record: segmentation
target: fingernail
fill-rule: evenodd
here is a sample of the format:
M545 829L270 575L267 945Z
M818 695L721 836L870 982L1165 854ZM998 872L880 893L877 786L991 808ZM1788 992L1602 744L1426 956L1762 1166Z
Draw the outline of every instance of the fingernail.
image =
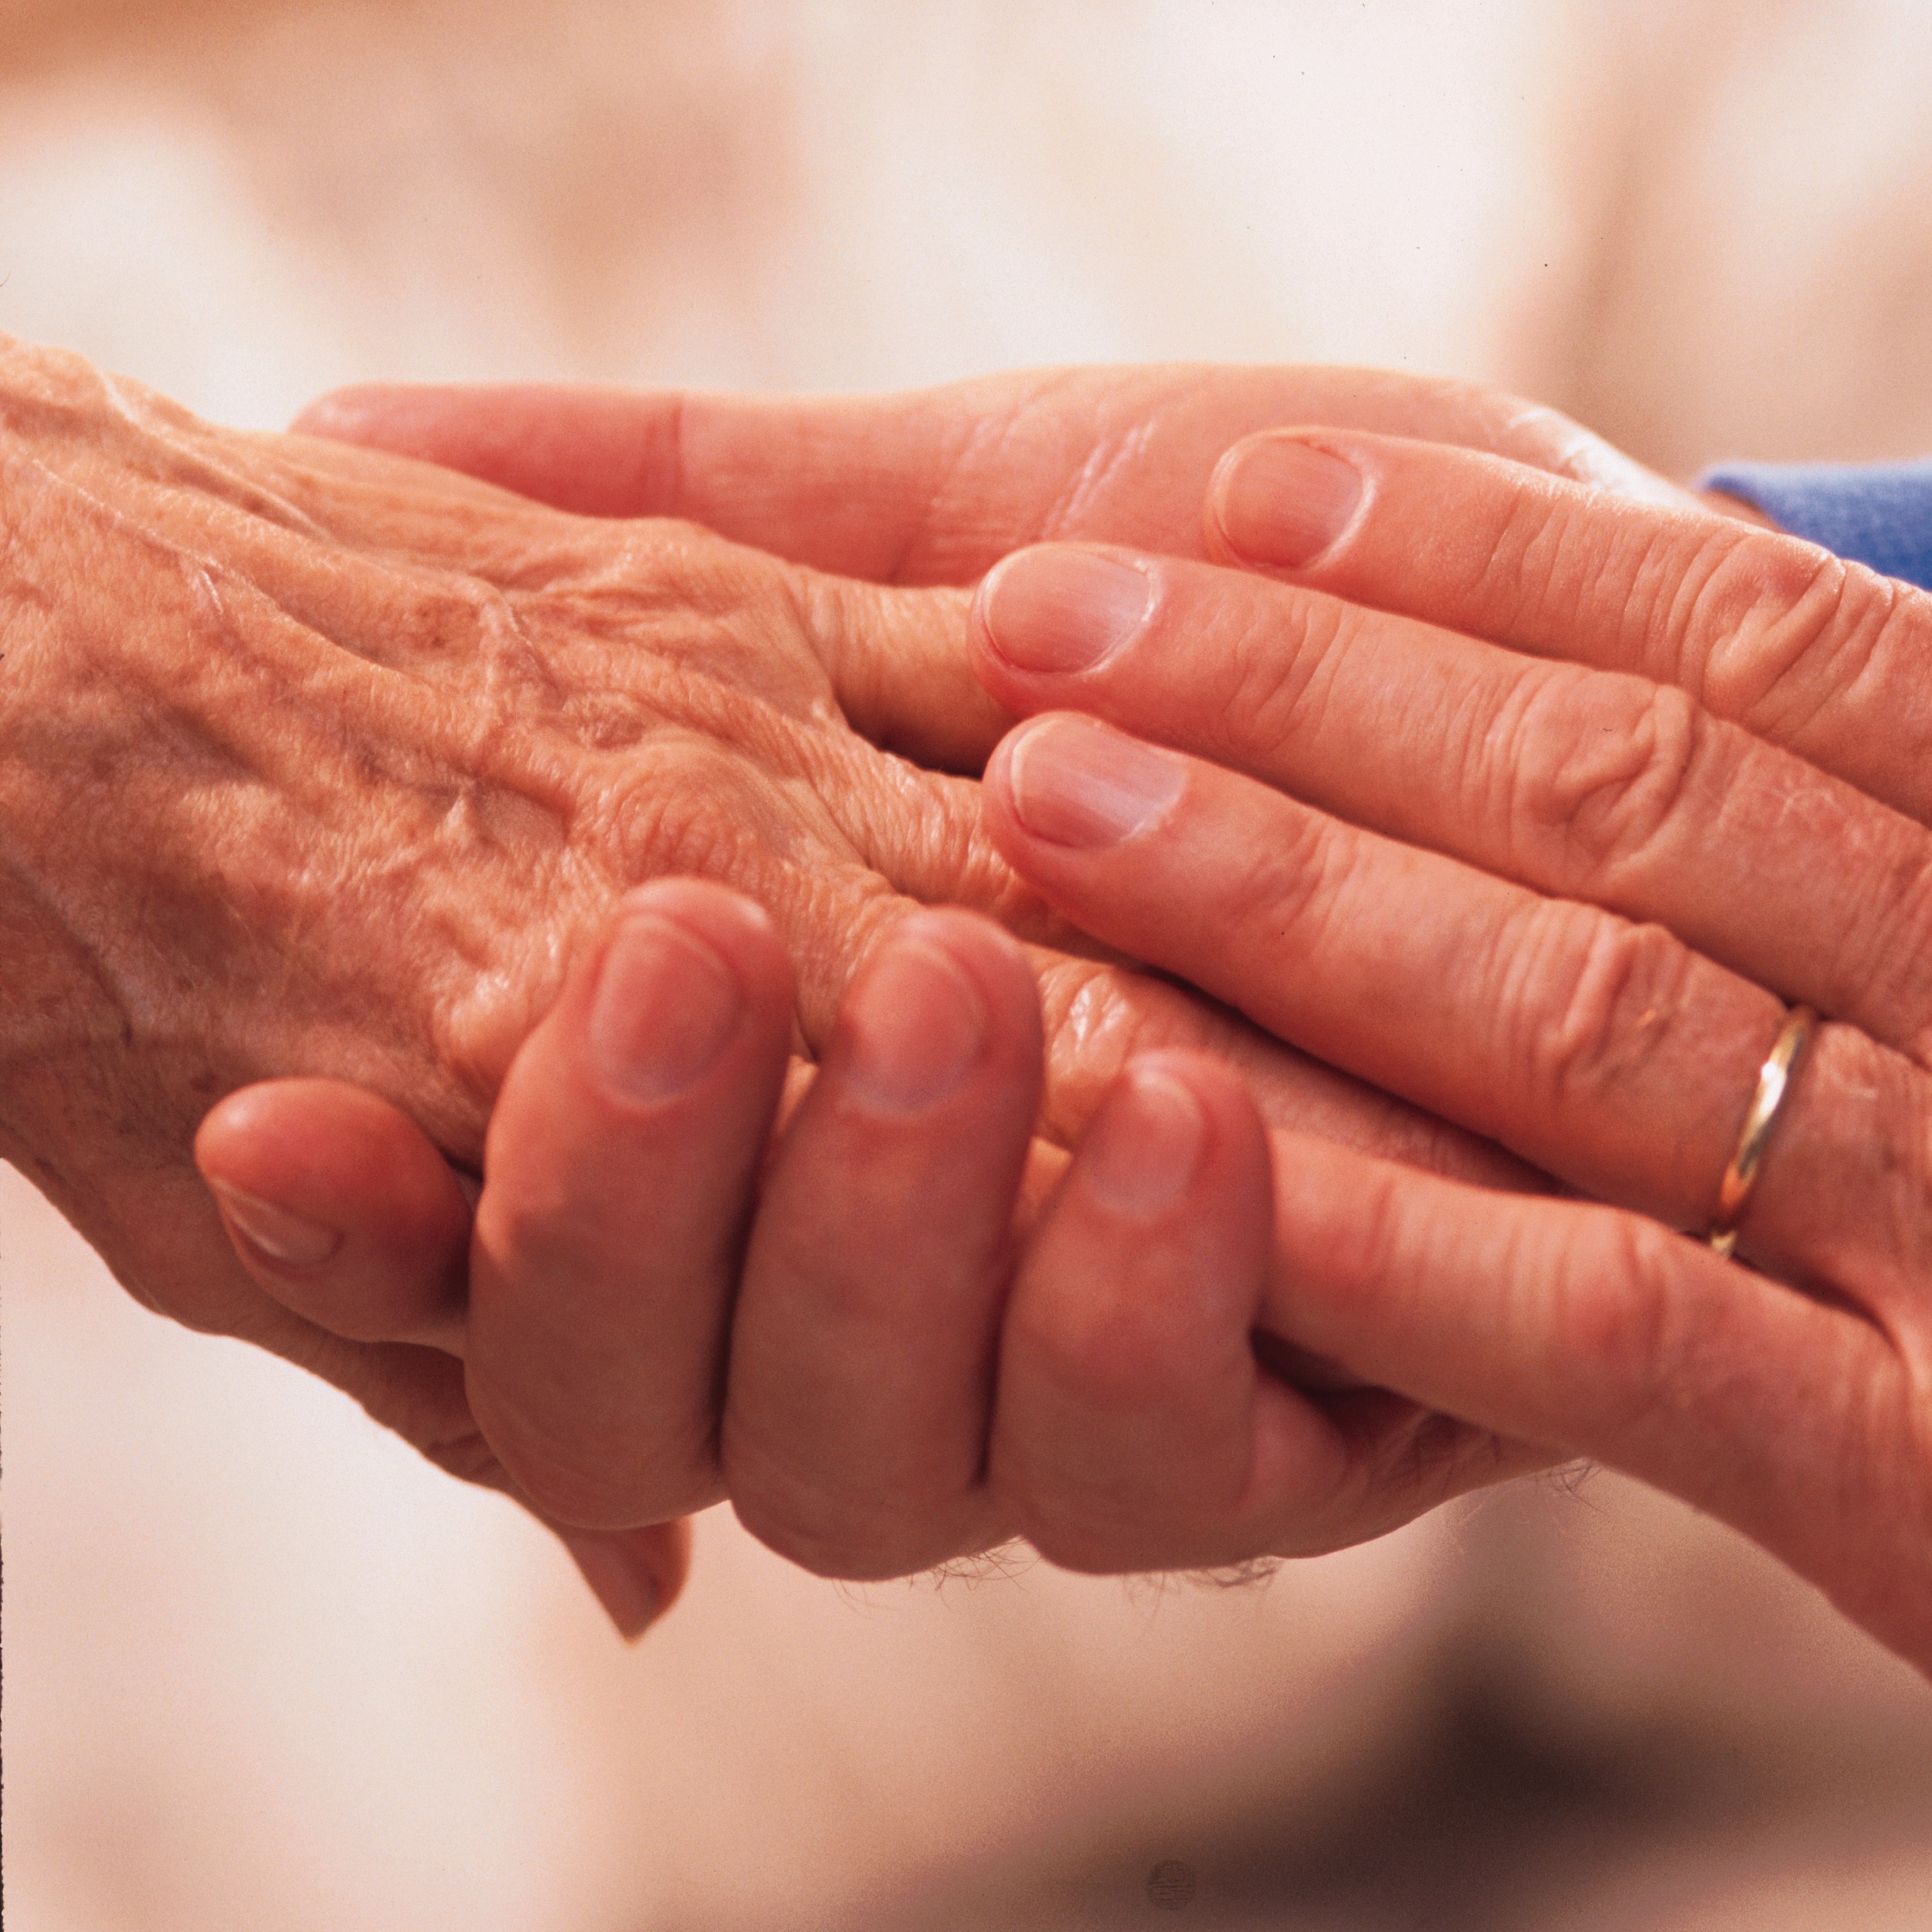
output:
M1146 572L1120 560L1071 547L1057 546L1020 552L999 565L986 579L982 592L981 614L989 640L1000 655L1021 671L1066 674L1091 668L1124 644L1143 624L1152 601L1153 583Z
M652 915L633 915L621 922L603 963L589 1025L590 1047L605 1082L620 1097L643 1104L659 1104L689 1088L718 1060L735 1034L745 1002L740 981L714 949L671 921Z
M1244 562L1292 569L1306 565L1329 548L1348 528L1362 498L1362 477L1351 464L1327 452L1291 437L1269 436L1251 441L1229 454L1217 480L1214 497L1215 516L1229 548Z
M1122 1088L1109 1098L1076 1156L1076 1169L1086 1190L1102 1204L1130 1219L1150 1220L1180 1200L1194 1179L1206 1139L1206 1121L1200 1103L1187 1085L1171 1074L1152 1068L1131 1068L1122 1078Z
M1007 781L1014 812L1027 832L1044 841L1071 847L1095 848L1120 842L1145 828L1180 795L1185 769L1180 760L1102 725L1075 718L1054 718L1035 725L1015 742L1008 759Z
M340 1232L217 1180L208 1183L229 1224L251 1245L273 1262L290 1267L313 1267L328 1261L341 1244Z
M351 389L324 395L302 407L293 426L300 433L350 440L367 426L370 413L363 391Z
M660 1593L653 1570L629 1546L609 1540L586 1536L565 1538L566 1547L591 1590L625 1641L634 1642L643 1635L657 1617Z
M864 972L846 1014L851 1053L847 1075L849 1087L861 1100L884 1112L908 1114L929 1109L956 1089L981 1058L990 1024L984 1000L970 977L944 948L897 933L885 940L882 956Z

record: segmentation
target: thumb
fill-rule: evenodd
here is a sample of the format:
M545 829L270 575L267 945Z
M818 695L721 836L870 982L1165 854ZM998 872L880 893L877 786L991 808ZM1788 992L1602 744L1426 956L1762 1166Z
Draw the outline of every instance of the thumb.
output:
M986 692L973 668L967 646L972 595L966 591L944 589L901 589L807 571L803 575L805 620L813 647L831 677L841 708L854 729L876 745L930 769L978 776L997 744L1017 720Z

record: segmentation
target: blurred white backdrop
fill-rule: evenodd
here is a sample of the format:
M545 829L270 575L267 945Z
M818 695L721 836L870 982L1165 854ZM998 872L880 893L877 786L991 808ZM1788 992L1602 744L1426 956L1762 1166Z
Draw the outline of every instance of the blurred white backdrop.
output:
M1197 1924L1329 1928L1917 1928L1932 1891L1932 1693L1735 1540L1623 1484L1526 1489L1244 1591L1136 1589L1053 1574L851 1591L813 1583L708 1518L690 1598L633 1655L609 1638L558 1555L502 1502L458 1489L292 1368L161 1323L129 1302L15 1173L0 1169L8 1920L35 1932L393 1932L1141 1924L1156 1860L1190 1864ZM1932 450L1932 22L1922 0L0 0L0 329L76 348L226 421L271 427L319 389L363 376L544 376L806 389L898 386L1020 363L1171 358L1376 362L1499 380L1556 402L1669 470L1724 454L1867 456Z

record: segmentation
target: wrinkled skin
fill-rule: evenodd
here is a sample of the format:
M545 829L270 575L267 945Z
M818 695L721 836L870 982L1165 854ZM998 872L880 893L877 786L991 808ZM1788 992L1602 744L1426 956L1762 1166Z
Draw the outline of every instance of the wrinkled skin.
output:
M0 362L0 1150L40 1184L141 1300L192 1326L250 1338L323 1373L449 1468L501 1482L463 1402L460 1363L432 1350L337 1338L263 1295L236 1264L189 1157L197 1122L222 1093L269 1075L325 1075L358 1082L396 1102L459 1166L477 1168L491 1102L512 1054L552 1000L581 939L627 885L673 871L735 885L772 913L798 976L797 1054L810 1059L871 939L915 901L981 908L1033 942L1049 1047L1043 1136L1064 1142L1129 1051L1153 1044L1207 1044L1246 1069L1271 1117L1453 1171L1520 1183L1525 1172L1492 1149L1302 1060L1168 983L1080 952L986 844L973 782L915 767L861 732L970 769L1002 724L963 666L963 593L887 589L817 575L681 523L585 520L399 457L314 440L226 433L69 357L4 343Z

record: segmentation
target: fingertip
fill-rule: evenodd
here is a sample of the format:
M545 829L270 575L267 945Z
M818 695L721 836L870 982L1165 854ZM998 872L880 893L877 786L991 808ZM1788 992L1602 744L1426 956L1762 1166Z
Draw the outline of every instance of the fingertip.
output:
M968 607L966 636L967 662L979 688L1003 718L1025 713L1024 694L1017 691L1011 669L995 639L990 615L999 583L1012 559L1010 555L995 563L976 584Z
M1131 1063L1113 1082L1075 1152L1070 1183L1108 1217L1129 1222L1150 1223L1166 1217L1191 1190L1208 1149L1210 1117L1181 1066L1164 1066L1150 1057Z
M1016 1299L1051 1353L1061 1356L1069 1384L1118 1394L1166 1386L1174 1373L1173 1346L1184 1337L1187 1351L1206 1336L1238 1340L1243 1351L1264 1279L1271 1224L1268 1140L1258 1109L1238 1078L1200 1054L1176 1051L1139 1055L1114 1079L1075 1148L1041 1239L1022 1269L1023 1292Z
M1227 535L1223 508L1231 480L1244 461L1250 446L1261 440L1259 434L1244 437L1224 451L1212 467L1202 503L1202 531L1204 547L1210 562L1241 568L1243 562Z
M377 384L352 385L326 392L304 406L289 426L292 433L347 442L365 442L410 391L398 385Z
M382 1097L344 1082L302 1078L261 1083L227 1097L211 1112L196 1136L194 1155L240 1260L260 1285L280 1302L336 1334L355 1340L430 1339L459 1304L470 1222L469 1200L457 1177L426 1135Z
M610 1621L626 1643L636 1644L670 1610L685 1586L691 1564L691 1532L688 1518L623 1532L597 1534L559 1532L561 1541Z
M277 1272L314 1269L328 1263L342 1248L342 1230L328 1223L294 1213L275 1201L248 1192L210 1176L206 1180L239 1257L248 1264Z
M1031 1016L1037 1032L1039 1018L1037 983L1024 948L1010 932L986 915L962 907L921 908L907 915L890 930L895 942L927 942L941 946L973 980L990 1007L1003 1021L1020 1009Z
M923 1136L970 1132L987 1146L1022 1132L1034 1120L1043 1071L1044 1033L1035 974L1018 942L984 916L958 908L922 908L904 914L885 929L855 972L840 1007L837 1027L825 1059L828 1103L837 1112L854 1106L878 1130Z
M1248 438L1223 454L1210 478L1206 506L1210 547L1233 562L1252 568L1302 572L1324 562L1353 531L1367 502L1370 482L1360 466L1325 440L1319 443L1305 432L1277 431Z
M1076 731L1109 728L1080 712L1053 708L1021 720L1003 736L990 755L982 776L982 814L989 836L1003 857L1028 878L1026 861L1036 857L1043 844L1051 847L1056 841L1044 838L1029 820L1023 806L1029 757L1042 746L1050 749L1055 735L1070 722Z
M701 1092L713 1091L722 1070L780 1055L792 1024L796 997L789 956L769 914L748 896L705 879L677 878L655 880L628 891L615 906L600 937L574 969L562 997L513 1062L491 1126L491 1149L556 1139L561 1109L614 1109L613 1122L684 1105ZM581 1124L562 1138L581 1140Z
M1250 1338L1265 1283L1268 1227L1265 1136L1245 1089L1203 1055L1177 1052L1140 1056L1114 1081L1075 1153L1064 1183L1020 1266L1005 1327L994 1465L996 1482L1030 1537L1051 1561L1080 1570L1112 1570L1225 1561L1233 1557L1254 1483L1253 1419L1258 1374Z
M630 888L619 901L616 917L635 910L652 910L727 923L741 929L775 932L770 915L756 898L718 881L695 876L672 875L651 879Z
M321 1078L290 1078L259 1082L226 1097L206 1115L195 1138L194 1154L205 1177L305 1213L365 1204L377 1214L401 1208L426 1221L461 1218L462 1193L453 1170L423 1131L384 1097L348 1082Z
M746 894L715 881L696 878L676 877L654 880L630 889L619 902L609 925L612 935L628 918L657 916L680 925L718 953L754 995L779 993L789 1001L793 985L789 957L773 917L759 901Z
M1118 1075L1075 1153L1070 1177L1098 1206L1115 1217L1149 1222L1197 1215L1206 1199L1223 1203L1264 1197L1270 1172L1269 1139L1258 1105L1237 1072L1221 1062L1197 1051L1167 1050L1139 1054ZM1228 1231L1243 1224L1231 1220Z

